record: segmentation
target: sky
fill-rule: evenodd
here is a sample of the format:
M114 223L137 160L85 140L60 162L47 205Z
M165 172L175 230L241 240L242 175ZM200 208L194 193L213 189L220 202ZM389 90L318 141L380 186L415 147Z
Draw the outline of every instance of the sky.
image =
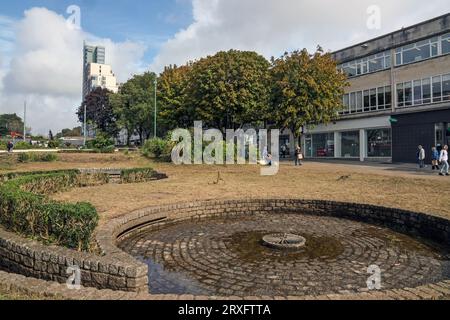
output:
M313 51L318 44L331 52L417 23L450 12L450 0L404 0L400 1L384 0L133 0L0 0L0 113L16 113L23 116L23 103L27 101L27 123L32 129L33 134L47 134L49 130L55 132L78 125L75 112L81 102L82 70L82 42L106 46L106 62L111 65L120 82L124 82L133 75L147 71L160 72L166 64L182 64L222 50L236 49L256 51L268 58L281 55L285 52L305 48ZM373 4L379 9L380 25L376 28L369 28L366 22L374 17Z

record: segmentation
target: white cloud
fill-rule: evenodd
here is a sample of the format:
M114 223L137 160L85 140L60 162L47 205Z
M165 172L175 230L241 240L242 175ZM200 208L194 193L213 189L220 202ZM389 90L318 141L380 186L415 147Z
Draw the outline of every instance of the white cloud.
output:
M313 51L318 44L328 50L336 50L367 39L450 12L450 4L449 0L406 0L402 1L382 0L237 0L193 0L193 12L194 22L165 43L151 65L152 69L159 71L167 64L180 64L221 50L236 49L257 51L267 57L280 55L287 50L306 48ZM375 31L367 29L366 24L368 17L366 10L371 5L380 5L382 16L382 29Z
M116 43L109 39L102 39L81 30L68 27L65 17L45 8L33 8L26 11L22 20L12 23L9 19L0 17L0 26L4 20L13 26L3 33L9 36L9 42L13 48L6 52L0 51L0 62L5 59L8 63L0 64L0 84L0 106L0 113L15 112L22 115L23 111L23 101L28 100L28 121L34 133L46 134L49 129L56 131L66 127L71 127L77 125L75 110L81 101L82 83L82 52L83 40L93 44L105 45L106 49L106 62L112 65L113 70L120 81L125 81L133 73L143 71L142 59L146 49L143 44L129 41L121 43ZM5 38L0 32L0 41Z

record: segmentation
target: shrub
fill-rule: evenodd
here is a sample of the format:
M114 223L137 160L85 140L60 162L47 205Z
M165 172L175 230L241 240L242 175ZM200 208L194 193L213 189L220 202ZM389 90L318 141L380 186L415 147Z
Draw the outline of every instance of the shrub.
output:
M48 243L64 246L81 251L89 250L92 242L92 238L99 219L96 209L89 203L66 204L52 200L46 196L62 191L66 191L71 188L105 184L109 182L109 175L105 173L82 173L78 170L62 170L50 172L17 172L0 175L0 223L9 230ZM121 171L121 183L133 183L149 181L168 177L158 173L151 168L140 168L136 169L125 169Z
M153 180L157 178L157 172L151 168L139 168L137 169L126 169L122 170L121 175L121 183L136 183L145 182Z
M54 171L43 171L23 172L12 172L4 174L0 174L0 182L4 182L21 177L26 176L44 175L60 173L69 174L80 174L79 170L56 170Z
M32 192L53 193L74 186L77 180L75 172L60 172L48 174L23 176L6 182L0 185L0 223L10 230L48 243L52 243L80 250L89 250L93 233L98 223L99 218L96 210L92 205L87 203L67 204L56 202L43 195Z
M95 139L87 142L87 147L91 149L102 150L108 148L114 147L114 141L110 138L105 135L100 133Z
M59 148L60 144L59 141L53 140L54 141L49 141L48 144L48 148L54 149Z
M57 154L51 153L20 153L18 156L18 161L23 163L30 162L52 162L56 161L58 158Z
M14 143L14 149L19 150L27 150L35 148L37 148L37 145L36 147L31 145L30 143L22 141L21 141Z
M158 138L152 138L154 139L147 140L142 149L142 153L145 157L152 158L163 160L170 158L172 144L167 140L162 139Z

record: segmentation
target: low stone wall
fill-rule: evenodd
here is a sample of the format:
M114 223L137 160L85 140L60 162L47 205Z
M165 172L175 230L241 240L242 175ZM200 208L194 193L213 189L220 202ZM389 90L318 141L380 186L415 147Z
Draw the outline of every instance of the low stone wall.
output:
M34 278L64 283L68 280L69 275L67 271L68 267L74 267L79 268L81 275L81 282L83 286L103 289L108 288L115 290L140 292L138 291L148 290L147 265L138 262L133 258L119 250L106 256L100 256L78 252L60 247L43 245L35 241L26 239L0 228L0 269Z
M233 217L237 215L264 213L275 214L294 213L324 216L330 216L354 220L387 227L400 232L429 239L444 244L450 244L450 220L419 213L396 209L368 205L321 201L286 199L248 199L244 200L209 201L177 204L166 206L148 208L136 211L102 225L97 229L96 240L102 252L102 256L77 252L58 247L42 245L32 240L28 240L0 228L0 269L35 278L65 283L68 277L66 270L70 266L80 266L81 272L82 286L95 288L137 292L148 292L148 267L122 251L116 245L118 241L146 229L157 229L186 220L196 220L212 217Z
M183 203L160 207L155 207L138 210L103 227L98 232L105 241L100 241L100 245L104 247L106 251L114 247L118 237L122 238L140 231L144 228L159 228L185 220L192 220L210 217L222 217L246 214L268 213L272 214L295 213L322 216L329 216L347 219L386 227L399 232L414 236L418 236L444 244L450 244L450 220L425 214L398 209L370 205L325 201L290 199L270 199L266 200L256 199L248 199L246 200L230 200Z

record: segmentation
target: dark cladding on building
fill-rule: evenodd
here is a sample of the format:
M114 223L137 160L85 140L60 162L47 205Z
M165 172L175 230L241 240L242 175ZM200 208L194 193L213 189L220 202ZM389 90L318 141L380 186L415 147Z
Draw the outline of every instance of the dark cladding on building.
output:
M342 100L346 107L338 121L328 125L320 125L310 129L306 129L302 139L303 149L307 158L339 158L372 161L416 162L417 146L422 144L429 154L433 146L442 146L449 143L450 135L450 13L362 43L334 52L333 56L338 63L340 69L348 75L350 84Z

